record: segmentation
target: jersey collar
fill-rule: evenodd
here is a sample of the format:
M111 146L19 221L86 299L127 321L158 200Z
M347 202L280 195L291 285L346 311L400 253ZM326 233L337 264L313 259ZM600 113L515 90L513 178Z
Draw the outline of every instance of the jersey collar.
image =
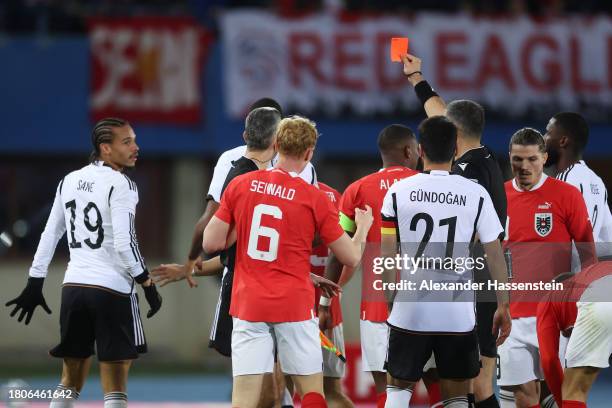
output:
M383 172L388 171L386 172L395 171L400 171L406 169L407 167L399 165L397 166L391 166L386 168L382 168L377 172Z
M529 190L525 190L520 187L516 182L516 178L512 178L512 184L515 190L521 192L525 192L534 191L541 187L544 183L548 177L545 173L542 173L542 175L539 181L535 184L533 188Z
M426 170L428 171L423 171L423 174L428 174L436 176L445 176L450 174L450 172L443 170Z
M293 171L289 172L285 170L275 167L270 167L265 170L267 171L278 171L289 175L294 178L297 177L299 177L299 174Z

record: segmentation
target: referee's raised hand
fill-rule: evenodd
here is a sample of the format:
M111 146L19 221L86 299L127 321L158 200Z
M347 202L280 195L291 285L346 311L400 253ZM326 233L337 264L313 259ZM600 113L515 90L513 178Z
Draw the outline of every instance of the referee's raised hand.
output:
M25 316L25 323L27 326L30 322L36 307L40 305L48 314L52 313L45 300L42 291L44 280L44 278L40 278L30 277L26 286L20 295L16 298L6 303L5 306L10 307L11 305L15 305L10 314L11 317L15 316L17 312L21 310L21 312L18 318L18 322L22 322Z

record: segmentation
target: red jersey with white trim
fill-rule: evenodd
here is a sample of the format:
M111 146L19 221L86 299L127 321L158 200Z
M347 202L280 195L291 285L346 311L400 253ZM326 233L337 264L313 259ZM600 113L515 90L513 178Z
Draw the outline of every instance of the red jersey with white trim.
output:
M563 368L559 359L559 334L574 327L577 316L577 307L576 303L590 284L603 277L612 274L612 261L603 261L591 266L579 273L571 279L564 281L564 291L560 293L554 292L550 293L544 301L537 306L537 332L541 364L547 384L559 406L562 401Z
M321 244L313 248L310 259L311 263L311 272L319 276L324 276L325 268L329 252L328 247L322 243ZM342 323L342 313L339 294L331 299L330 310L332 317L332 322L331 327L335 327L341 323ZM324 192L337 210L341 198L341 194L333 188L319 181L318 184L320 190ZM321 292L319 288L315 288L315 307L319 302ZM318 308L314 308L318 313Z
M324 192L302 180L296 173L289 173L280 169L270 169L251 172L237 177L231 181L222 196L220 206L215 216L234 227L236 231L237 248L230 314L242 320L257 322L286 322L307 320L314 317L314 287L310 279L310 256L316 231L327 246L342 236L343 231L339 224L337 211Z
M558 275L571 270L571 242L579 243L580 247L593 246L589 250L594 257L593 235L585 203L579 191L573 186L542 174L541 180L530 190L526 191L519 188L514 179L505 183L508 206L504 246L511 249L512 259L513 282L548 282ZM510 310L512 318L536 316L537 301L537 293L525 291L523 292L512 292Z
M392 166L366 176L349 185L343 194L340 205L340 219L343 229L352 234L356 229L354 220L355 216L355 208L365 209L366 204L371 207L374 220L366 239L367 243L381 243L381 210L384 198L389 188L396 182L419 173L404 166ZM386 302L379 302L365 301L362 297L360 316L362 320L366 320L374 322L386 322L388 315L388 308Z

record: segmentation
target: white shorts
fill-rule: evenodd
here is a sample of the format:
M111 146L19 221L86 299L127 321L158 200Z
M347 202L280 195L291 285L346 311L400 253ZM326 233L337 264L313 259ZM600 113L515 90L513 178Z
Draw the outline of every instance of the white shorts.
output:
M612 302L577 302L578 315L566 351L566 367L592 367L605 368L609 367L609 359L612 352Z
M324 349L322 350L323 356L323 373L324 377L342 378L345 374L345 367L346 363L341 361L336 354ZM329 329L326 333L327 336L343 355L345 355L343 328L342 322L340 324L331 329L331 336L329 336Z
M232 346L232 366L233 376L257 374L273 372L275 349L283 372L289 375L310 375L322 372L322 354L317 320L313 319L297 322L273 323L244 321L233 317Z
M360 320L360 333L362 357L363 370L369 372L373 371L382 372L386 372L384 367L386 359L388 347L389 328L386 322L373 322L365 320Z
M543 379L540 361L540 356L536 328L536 317L525 317L512 320L512 329L510 335L502 345L498 347L498 369L497 382L499 386L513 386L527 383L534 380Z

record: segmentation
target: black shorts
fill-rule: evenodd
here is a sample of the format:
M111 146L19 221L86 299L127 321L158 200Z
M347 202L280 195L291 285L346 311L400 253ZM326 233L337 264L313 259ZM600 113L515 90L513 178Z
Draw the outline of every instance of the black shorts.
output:
M468 379L475 378L480 370L478 343L475 331L465 334L429 334L404 331L390 325L390 331L387 360L385 366L388 373L396 379L416 382L422 378L423 368L433 352L439 377L443 379Z
M137 294L127 295L99 287L65 285L62 289L62 295L60 317L60 328L61 338L60 343L49 352L51 356L62 358L87 358L94 354L94 344L95 344L99 361L115 361L136 359L139 353L147 352L147 347L139 311Z
M231 357L231 342L233 326L233 322L232 317L229 312L231 301L231 296L233 281L233 271L229 270L224 275L222 279L219 297L210 334L209 347L214 349L224 356Z
M497 308L497 303L493 302L476 302L476 328L480 350L480 354L485 357L496 358L497 354L496 338L492 332L493 317Z

